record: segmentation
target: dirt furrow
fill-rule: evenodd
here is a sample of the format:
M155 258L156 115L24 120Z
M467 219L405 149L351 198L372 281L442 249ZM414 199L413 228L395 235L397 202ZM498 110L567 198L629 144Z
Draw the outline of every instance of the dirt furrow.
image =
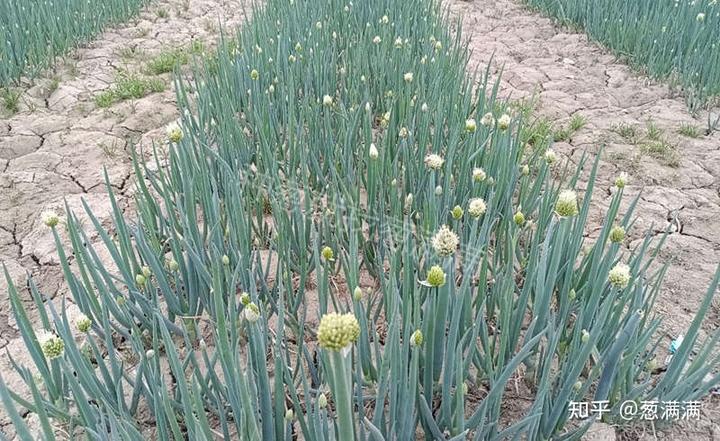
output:
M657 310L663 317L663 328L668 334L667 341L685 332L703 297L720 259L720 133L707 133L707 115L690 116L682 97L666 84L644 77L584 35L556 26L552 20L526 8L521 2L514 0L493 0L471 1L451 0L450 7L453 16L462 19L464 35L470 38L470 70L492 64L491 71L495 78L501 73L501 95L519 101L538 98L537 117L558 127L568 127L573 116L580 115L585 121L584 127L562 136L553 148L566 160L577 162L585 150L594 154L602 149L602 160L593 203L594 227L598 225L610 201L614 179L621 171L629 174L626 203L642 192L636 211L638 220L629 233L628 252L640 241L646 231L662 232L669 228L671 232L661 254L661 262L672 262L657 304ZM682 430L675 430L671 439L713 439L704 436L720 436L720 427L709 423L683 438ZM720 302L709 312L708 329L720 327ZM710 420L717 420L720 410L717 399L710 399L705 411Z
M110 207L103 180L103 168L107 169L111 185L126 208L131 185L130 150L165 142L165 126L178 117L170 73L148 73L148 62L157 56L175 50L198 53L212 49L222 26L233 31L244 15L244 0L155 0L129 23L107 30L94 41L64 58L44 77L27 84L21 95L17 111L12 114L0 110L0 257L28 305L31 300L26 288L26 276L29 272L44 294L52 298L65 291L50 230L41 223L40 216L45 209L63 212L65 200L78 214L82 212L81 198L85 199L98 217L107 225L110 215ZM137 77L162 82L164 91L100 107L97 96L118 85L121 76L129 73ZM27 362L23 344L14 325L8 301L7 287L3 276L0 286L0 348L5 348L22 362ZM3 353L0 364L4 379L17 392L22 384L14 374L7 358ZM0 427L9 432L8 421L0 411Z

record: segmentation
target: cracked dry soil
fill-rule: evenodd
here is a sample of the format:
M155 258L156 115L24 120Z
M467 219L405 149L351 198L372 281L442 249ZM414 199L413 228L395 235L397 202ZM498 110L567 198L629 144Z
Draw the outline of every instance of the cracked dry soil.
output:
M65 200L82 221L88 222L81 203L83 197L100 221L107 225L111 218L111 209L104 182L103 167L107 170L109 181L123 210L127 209L132 191L131 148L147 150L152 144L164 142L166 125L178 117L170 73L158 76L166 85L165 91L99 108L95 102L95 95L112 87L121 72L142 73L146 62L163 51L186 48L195 42L201 42L207 47L217 40L221 27L232 30L241 22L246 11L244 0L157 0L148 5L138 16L127 23L107 30L91 43L65 57L46 76L29 84L23 92L18 112L11 116L0 114L0 261L6 265L18 289L25 287L28 273L32 275L42 293L58 302L65 290L52 236L40 219L40 212L50 209L63 213ZM6 350L20 361L30 364L10 310L6 283L3 276L0 291L0 369L6 382L17 392L23 383L14 373L6 354ZM14 437L6 415L0 408L0 429ZM67 311L71 317L79 313L72 303ZM32 301L24 288L22 293L27 305Z
M625 191L624 206L640 193L640 198L635 213L638 219L625 240L628 251L634 248L648 230L658 236L668 228L672 231L660 255L660 263L671 262L655 309L663 318L662 330L667 333L666 343L686 331L720 262L720 133L705 134L707 115L691 116L683 99L666 84L641 76L608 51L581 34L556 26L552 20L528 9L516 0L488 0L476 1L450 0L451 15L462 20L464 33L470 40L470 70L482 70L491 62L491 75L497 78L501 71L500 95L515 100L539 98L538 113L559 125L566 125L573 115L582 115L588 123L567 140L555 143L553 148L566 160L577 163L585 151L594 156L603 148L592 205L589 240L597 236L602 218L610 203L613 181L620 172L628 172L630 179ZM659 439L644 433L625 434L630 439L720 440L720 398L716 396L704 400L704 422L692 426L680 425L667 434L658 434ZM705 331L720 327L720 304L716 301L705 320ZM696 138L680 135L679 130L688 125L699 127L701 136ZM658 152L651 148L658 142L661 147Z
M673 228L661 255L662 260L672 262L656 309L663 317L668 342L687 328L720 259L720 137L719 133L692 138L677 134L683 123L702 127L705 121L691 117L683 101L667 86L637 75L629 67L582 35L557 28L552 21L528 10L514 0L487 0L471 2L450 0L451 13L463 19L465 33L470 35L471 69L492 62L492 72L497 75L502 67L501 94L517 99L539 96L539 113L563 125L575 114L583 115L588 123L564 142L555 143L554 149L568 160L576 163L584 151L595 153L604 148L594 200L594 216L588 238L593 238L609 202L612 182L621 170L630 173L626 202L643 190L636 211L638 220L629 234L627 245L630 250L648 229L656 233ZM63 210L64 199L78 213L82 212L80 198L84 198L103 222L109 222L110 208L103 182L103 166L125 209L131 190L129 148L162 140L165 125L178 116L172 89L102 109L95 106L93 95L110 87L120 70L137 70L147 58L171 47L185 47L197 39L209 43L218 33L218 22L229 28L242 20L242 0L158 0L127 25L108 30L92 43L57 65L49 78L35 82L23 95L20 112L10 118L0 119L0 234L0 255L18 286L24 285L26 272L31 273L44 294L54 297L64 289L51 236L38 217L43 209ZM715 423L720 413L717 397L705 401L706 424L677 426L665 439L720 439L720 430ZM20 355L23 345L11 319L5 284L0 282L0 346ZM637 134L646 131L650 120L678 161L669 161L667 156L649 154L642 139L620 135L619 127L632 127ZM0 359L0 368L10 384L20 385L4 354ZM717 309L711 311L707 326L716 328L720 322ZM628 435L628 439L659 439L641 432ZM10 423L0 411L0 427ZM161 19L160 9L170 13Z

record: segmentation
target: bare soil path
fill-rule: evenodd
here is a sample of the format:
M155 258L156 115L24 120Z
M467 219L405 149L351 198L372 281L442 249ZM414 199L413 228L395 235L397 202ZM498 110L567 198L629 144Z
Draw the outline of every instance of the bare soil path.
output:
M672 337L684 333L705 293L720 259L720 132L706 135L707 115L696 119L690 115L684 102L668 85L652 81L634 71L607 50L588 40L586 35L558 27L550 19L528 9L519 0L450 0L450 8L452 16L462 19L464 35L470 38L471 61L470 68L483 70L492 61L492 74L497 76L502 68L501 95L517 100L539 96L538 113L559 126L566 127L573 115L580 115L586 119L585 126L552 147L565 159L577 162L584 151L595 153L604 145L603 157L593 203L596 217L591 225L598 227L610 199L614 178L624 171L629 174L626 202L642 191L636 214L640 219L629 233L627 245L631 250L649 229L659 234L667 228L673 229L660 256L663 262L672 261L656 309L664 318L664 329ZM674 431L670 439L720 439L720 426L710 424L705 427ZM720 417L720 400L716 397L705 403L705 418L716 422ZM706 324L707 331L720 326L717 302Z
M692 313L703 295L720 260L720 133L705 135L707 121L690 115L681 97L674 96L669 87L640 76L607 51L588 41L587 36L559 28L549 19L530 11L514 0L484 0L472 2L452 1L451 11L464 19L463 31L470 36L471 68L483 68L492 60L493 72L498 75L502 69L501 94L516 100L539 96L538 112L559 126L566 126L573 115L582 115L586 120L586 125L563 141L555 142L553 148L568 160L578 161L585 150L594 154L604 145L603 159L595 196L599 207L607 207L614 178L624 171L630 175L626 194L633 197L643 190L637 210L639 221L630 232L630 246L649 229L660 232L673 223L664 257L675 259L667 278L663 300L658 307L669 316L671 331L680 332L688 324L681 319ZM685 126L695 126L699 132L696 138L678 133Z
M244 15L243 0L156 0L129 23L107 30L94 41L59 62L46 78L37 80L23 91L17 112L11 115L0 107L0 261L6 265L17 286L25 287L26 273L30 272L44 294L53 297L64 288L50 231L40 220L41 211L52 209L62 214L65 200L77 212L82 212L81 198L85 199L102 221L108 222L110 209L103 178L103 167L107 168L111 184L125 206L132 190L130 149L164 142L166 125L178 116L170 73L155 75L147 72L147 63L159 54L168 53L174 49L186 51L203 43L207 49L217 40L221 26L233 32ZM138 78L161 80L165 85L165 91L101 108L96 104L96 95L117 86L118 76L126 72L134 73ZM8 301L7 287L3 276L0 285L0 348L11 352L21 360L24 346L15 327ZM0 368L6 381L13 387L19 384L3 351ZM7 420L0 411L0 430L11 431Z

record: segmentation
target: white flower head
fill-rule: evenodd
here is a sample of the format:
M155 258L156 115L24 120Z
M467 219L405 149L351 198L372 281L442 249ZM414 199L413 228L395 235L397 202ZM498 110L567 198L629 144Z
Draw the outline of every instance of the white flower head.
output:
M459 244L459 238L447 225L443 225L432 238L432 246L437 254L441 256L449 256L455 252Z
M474 198L470 200L468 206L468 212L471 216L476 218L482 216L486 211L486 205L485 201L481 198Z
M331 106L333 103L333 98L329 95L324 95L323 98L323 105L326 106Z
M184 135L181 127L177 121L174 121L166 126L166 134L169 141L173 143L178 143L182 139Z
M378 158L379 154L379 152L375 144L373 143L371 143L369 148L369 152L368 154L370 158L374 160Z
M378 44L380 44L382 40L381 41L381 37L376 35L373 39L372 42L377 45Z
M619 288L624 288L628 285L631 278L630 270L629 266L623 263L618 263L609 271L608 276L608 280L612 286Z
M85 333L89 331L92 324L92 320L86 315L85 314L81 314L76 320L76 326L77 328L80 332Z
M477 126L475 119L471 118L470 118L466 120L465 125L465 130L470 133L476 132Z
M623 188L624 188L627 183L628 179L628 174L625 172L621 172L619 176L616 178L614 183L615 185L618 189Z
M52 228L58 225L59 221L59 216L55 211L49 210L41 213L41 219L43 223L47 226Z
M438 170L442 167L444 163L444 159L440 155L434 154L429 154L425 157L424 162L427 168L434 170Z
M485 171L481 168L477 167L475 167L472 172L472 175L473 181L477 182L481 182L485 180L487 176Z
M511 117L507 114L503 114L498 120L498 126L501 130L505 130L509 128L511 121Z
M244 318L250 323L254 323L258 321L260 317L260 312L258 306L252 302L244 306L243 312Z
M40 330L36 335L42 351L47 359L51 360L62 356L64 352L64 342L58 335L53 332L44 330Z
M410 193L406 196L405 200L404 209L405 211L409 211L411 209L413 202L413 195L414 194Z
M417 329L411 334L410 341L410 346L413 347L419 347L422 345L423 341L423 335L421 330Z
M495 120L492 113L491 112L487 112L487 113L483 115L480 122L483 126L490 127L494 125L495 124Z
M544 155L544 158L547 164L551 164L555 162L557 158L556 153L551 149L547 149Z
M403 77L405 82L410 83L413 81L414 76L412 72L406 72Z
M568 189L560 192L556 205L555 210L559 216L564 217L570 217L574 216L578 214L577 193L572 190Z

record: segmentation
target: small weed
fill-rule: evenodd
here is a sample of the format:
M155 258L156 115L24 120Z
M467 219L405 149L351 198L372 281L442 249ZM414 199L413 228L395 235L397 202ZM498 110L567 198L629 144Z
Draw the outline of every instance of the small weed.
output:
M206 32L211 33L216 33L217 31L217 24L215 20L209 19L204 19L203 22L203 27Z
M641 148L642 153L659 160L662 163L670 167L677 168L680 164L680 158L676 148L674 145L663 139L657 140L650 140L644 143Z
M15 113L19 111L19 103L21 92L8 88L0 90L0 96L2 99L3 105L5 109L12 113Z
M556 129L553 133L553 138L555 142L564 142L569 140L572 133L569 129L569 128L562 127L558 129Z
M114 93L113 93L112 89L107 91L100 93L95 96L95 102L98 107L102 108L106 108L111 106L116 101Z
M521 99L514 102L511 107L516 113L516 115L524 120L528 120L534 113L537 107L538 101L537 95L533 95L532 97L528 98Z
M632 144L637 144L639 139L638 132L635 126L629 124L621 123L614 126L612 130L619 135L626 141L630 142Z
M656 125L654 121L648 120L646 124L646 137L650 140L654 141L658 141L662 139L663 131Z
M123 60L127 61L142 57L145 53L143 49L136 45L137 46L130 46L121 48L118 52L119 57Z
M117 157L117 153L120 143L116 140L112 140L112 144L108 145L108 144L104 142L99 142L98 146L108 158L113 158Z
M544 117L539 117L531 124L524 127L521 136L522 142L534 147L543 147L549 142L553 133L553 126L551 121Z
M562 142L569 141L573 134L585 126L586 122L585 118L581 115L576 113L572 117L567 126L563 126L555 130L553 134L553 137L556 142Z
M118 76L115 84L108 90L95 96L96 106L105 108L117 102L130 99L138 99L150 94L165 90L165 84L162 80L154 78L147 78L133 74L127 73L123 73Z
M585 126L587 122L585 118L585 117L578 113L577 113L572 116L572 117L569 124L569 127L572 132L576 132L581 129Z
M678 129L678 133L684 136L691 138L699 138L701 135L700 129L698 127L691 124L682 123Z
M162 52L153 58L145 65L145 72L150 75L159 75L165 73L172 72L177 65L182 65L188 63L188 56L187 52L181 49L173 49Z
M161 7L156 10L156 15L158 18L165 19L169 17L169 13L167 10L167 9Z
M149 28L143 27L138 27L135 33L136 38L141 38L145 37L149 34L150 30Z
M51 81L48 86L48 94L51 94L55 92L59 87L60 82L60 78L56 76L51 79Z
M152 58L145 66L145 73L151 75L158 75L174 71L175 66L187 64L191 55L203 54L205 46L203 42L199 40L194 40L191 45L187 48L165 50Z

